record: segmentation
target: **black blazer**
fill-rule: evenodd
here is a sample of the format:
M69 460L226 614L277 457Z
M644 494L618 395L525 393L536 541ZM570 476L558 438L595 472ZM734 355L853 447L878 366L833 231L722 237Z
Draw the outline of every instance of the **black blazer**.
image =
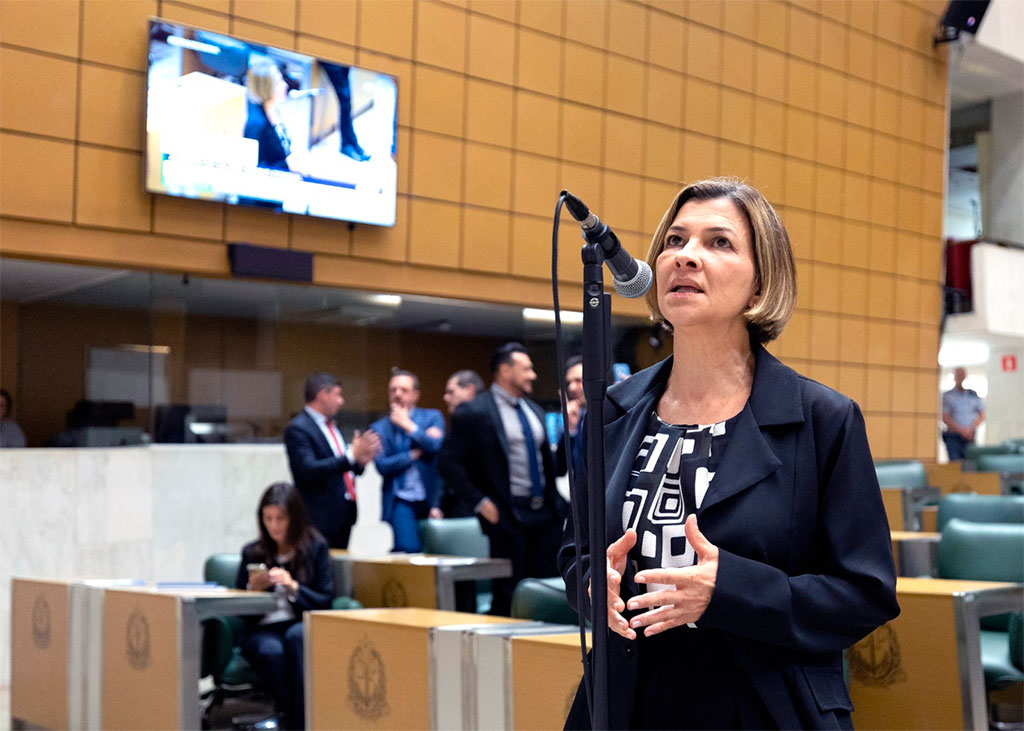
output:
M291 563L283 565L299 583L299 587L294 604L297 616L308 610L330 609L334 595L334 575L330 560L327 542L319 535L314 535L306 555L301 575ZM259 540L245 544L241 552L241 561L236 578L236 588L245 589L248 582L247 564L263 562L271 569L280 565L271 557L260 556Z
M350 471L360 475L364 469L357 463L351 463L344 455L336 457L326 437L312 418L304 410L289 422L284 434L284 439L290 468L295 486L301 495L312 523L331 546L340 546L356 519L357 511L355 502L348 499L343 473Z
M843 680L841 652L899 613L888 526L860 409L852 400L791 370L755 344L756 362L752 393L739 418L712 485L697 513L701 532L720 549L717 582L711 601L696 626L723 630L737 660L780 728L849 728L852 706ZM622 504L649 415L664 390L673 363L670 358L608 389L605 405L606 534L610 543L623 535ZM611 726L628 727L635 692L636 658L632 642L610 632ZM577 605L576 559L570 515L558 560L571 604ZM583 588L589 584L590 549L586 522L580 527L583 543ZM641 593L629 567L622 583L622 599ZM568 723L587 723L585 702L578 697ZM576 494L583 515L587 514L586 476Z
M438 457L438 469L447 486L470 508L475 508L482 498L489 497L496 505L501 516L496 527L478 515L483 531L489 535L498 527L506 531L518 529L510 502L508 443L497 405L490 391L484 391L471 401L459 405L451 417L450 429L441 447ZM554 460L546 442L540 446L545 482L545 500L559 516L564 515L563 502L556 491ZM545 417L539 405L526 399L526 403L543 423Z

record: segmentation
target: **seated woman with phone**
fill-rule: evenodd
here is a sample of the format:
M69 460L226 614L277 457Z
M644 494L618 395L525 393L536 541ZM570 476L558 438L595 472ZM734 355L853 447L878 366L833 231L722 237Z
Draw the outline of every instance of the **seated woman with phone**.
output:
M277 609L251 622L242 636L241 651L272 696L283 728L304 728L303 633L301 616L304 611L329 608L334 594L333 574L326 541L309 523L300 495L291 484L280 482L271 484L263 493L257 511L259 538L243 546L236 586L240 589L273 592L277 597Z

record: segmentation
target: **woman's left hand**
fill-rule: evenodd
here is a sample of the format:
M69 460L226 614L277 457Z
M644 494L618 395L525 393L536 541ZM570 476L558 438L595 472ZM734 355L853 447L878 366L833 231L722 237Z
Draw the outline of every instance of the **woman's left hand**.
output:
M639 584L663 584L675 587L655 590L630 598L627 606L629 610L650 609L630 620L630 626L636 630L645 627L644 636L653 636L671 628L696 621L702 616L711 600L717 577L719 549L708 541L698 529L696 515L690 515L685 522L685 538L693 548L698 558L697 564L689 567L644 570L636 574L635 581Z
M299 586L297 581L295 581L288 570L280 567L270 568L269 575L270 581L272 585L283 585L292 592L296 592Z

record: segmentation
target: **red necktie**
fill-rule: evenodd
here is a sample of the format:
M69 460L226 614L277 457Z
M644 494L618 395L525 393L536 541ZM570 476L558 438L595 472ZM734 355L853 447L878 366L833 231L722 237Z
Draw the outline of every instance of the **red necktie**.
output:
M346 489L348 496L351 501L356 501L356 496L354 476L351 471L344 472L344 480ZM333 420L327 422L329 432L334 442L334 444L340 456L345 456L341 446L340 441L336 432Z

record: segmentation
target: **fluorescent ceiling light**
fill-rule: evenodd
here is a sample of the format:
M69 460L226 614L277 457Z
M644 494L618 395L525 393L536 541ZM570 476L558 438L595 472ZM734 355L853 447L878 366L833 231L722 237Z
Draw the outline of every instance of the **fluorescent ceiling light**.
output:
M220 53L220 47L215 45L171 35L167 39L168 44L196 51L215 55Z
M117 350L140 353L161 354L165 355L170 353L170 346L134 344L122 344L117 346Z
M555 323L555 314L553 310L532 308L523 308L523 317L526 321L542 323ZM583 320L583 313L566 310L561 310L561 320L563 324L582 324Z
M943 344L938 355L939 364L944 367L972 366L987 363L990 356L990 350L987 343L976 341L966 341L958 340Z
M368 301L373 304L393 307L397 307L401 305L403 300L400 295L384 294L372 294L368 296Z

